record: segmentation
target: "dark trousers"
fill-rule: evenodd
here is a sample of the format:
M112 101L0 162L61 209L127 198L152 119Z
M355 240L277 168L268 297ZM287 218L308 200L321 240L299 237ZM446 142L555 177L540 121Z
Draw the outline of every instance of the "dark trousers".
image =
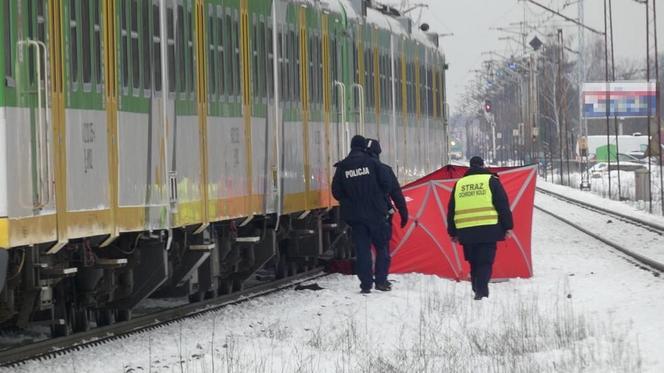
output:
M480 243L465 245L463 246L465 259L469 262L471 270L471 278L472 290L478 295L485 297L489 296L488 284L491 278L493 264L495 259L496 251L496 245L495 241L490 243Z
M391 260L388 249L389 239L391 232L389 222L385 221L370 225L360 224L355 224L351 226L352 230L352 237L356 250L356 272L360 280L362 289L371 289L374 282L374 277L372 273L372 264L371 245L373 245L376 251L375 274L375 282L379 284L386 282Z

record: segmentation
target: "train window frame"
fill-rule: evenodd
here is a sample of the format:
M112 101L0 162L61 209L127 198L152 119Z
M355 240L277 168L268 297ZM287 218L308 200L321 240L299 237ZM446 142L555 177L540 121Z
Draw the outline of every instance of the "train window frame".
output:
M187 51L187 57L186 61L187 67L186 71L187 77L187 96L192 101L196 101L196 87L195 64L194 36L195 32L194 16L194 12L190 1L187 1L185 14L186 16L185 30L186 34L186 43L185 47Z
M207 44L206 48L207 60L207 70L206 74L208 83L208 88L207 93L209 102L213 102L217 101L217 93L218 83L217 78L218 72L216 68L217 64L216 62L217 58L217 37L216 39L217 19L218 19L215 6L212 4L208 4L207 11L206 24Z
M186 62L185 39L185 19L183 16L184 10L184 6L181 1L177 1L175 8L175 29L174 33L176 58L175 62L176 96L180 99L184 98L186 90L187 79L186 74Z
M302 70L301 65L301 39L299 30L294 30L294 50L293 48L294 56L294 74L295 82L293 85L293 102L297 108L301 108L301 94L302 78L301 74Z
M286 53L286 64L285 68L286 74L284 81L286 89L286 99L288 108L292 107L294 99L294 92L295 78L293 75L295 63L294 54L295 37L292 25L286 24L284 27L284 46Z
M151 2L142 0L140 9L142 22L140 27L141 57L143 92L144 97L148 98L152 95L153 87L153 82L151 48L151 37L152 35L150 26L151 8Z
M167 89L169 97L174 97L177 91L176 70L176 59L175 36L175 9L172 3L166 4L166 26L167 30L166 34L167 52L167 67L168 71L167 78L168 87Z
M79 33L79 24L77 16L78 9L77 4L77 0L69 0L69 10L68 8L69 16L69 49L70 55L69 62L69 82L71 91L75 92L78 91L80 79L79 78L79 68L78 53L79 49L78 45Z
M241 80L242 68L241 64L240 41L240 17L238 9L233 9L233 23L232 21L233 29L233 33L232 38L234 55L233 60L234 75L233 84L233 96L236 103L241 103L242 87Z
M81 42L81 51L92 51L92 24L90 14L91 9L89 0L79 0L80 8ZM84 92L91 92L92 88L92 58L81 58L81 74L82 72L81 80Z
M263 104L266 104L268 99L268 77L267 62L269 58L271 46L268 46L268 37L266 24L264 15L260 15L258 22L259 52L260 50L259 63L259 73L261 78L259 82L261 98Z
M160 96L163 89L162 84L162 67L161 34L161 6L158 0L153 0L151 8L151 52L151 60L154 67L152 73L154 81L153 90L155 96Z
M131 65L130 73L132 96L139 97L142 84L141 77L140 52L139 22L140 23L138 11L138 0L130 0L130 27L129 31L130 51L130 57Z
M285 50L284 38L283 25L279 24L277 27L277 46L276 55L278 66L278 70L276 80L279 84L278 83L279 93L279 98L280 102L287 102L286 99L285 85L286 83L284 78L285 72L286 62L285 58L286 58L284 50Z
M274 44L275 39L275 31L272 19L271 17L267 17L265 21L266 27L266 49L267 53L266 64L266 102L269 103L275 102L274 88L275 88L274 82L275 82L274 66L276 59Z
M317 98L315 94L315 90L314 67L314 57L315 41L314 37L313 32L307 32L307 42L308 42L306 58L307 58L306 65L307 83L307 92L305 92L309 106L308 110L311 111L311 106L317 102Z
M252 65L250 68L250 78L252 90L252 97L257 100L260 96L260 91L259 86L260 82L259 69L259 58L260 58L258 50L259 50L258 37L258 23L257 16L254 12L251 19L251 36L249 39L251 44L250 49L251 54L250 63Z
M5 86L10 87L15 87L16 83L14 77L14 63L13 59L14 53L13 33L12 32L14 24L12 16L12 5L9 1L5 1L3 7L3 16L5 21L3 23L4 38L3 39L4 43L3 47L4 51L4 62Z
M215 53L216 53L216 86L216 96L219 101L225 101L227 79L228 71L224 62L226 59L227 49L224 42L226 38L225 20L222 7L218 5L216 7L216 12L214 17L216 26L213 31L215 33L216 41L215 43L216 47Z
M94 67L93 65L94 73L94 84L95 84L97 93L101 93L105 82L104 79L102 56L102 16L103 9L100 5L100 1L93 1L93 26L94 58Z
M233 83L234 75L233 64L234 59L233 36L233 28L232 15L229 8L224 9L225 31L225 36L223 41L226 52L223 71L224 71L225 84L224 97L225 101L234 102L234 81Z

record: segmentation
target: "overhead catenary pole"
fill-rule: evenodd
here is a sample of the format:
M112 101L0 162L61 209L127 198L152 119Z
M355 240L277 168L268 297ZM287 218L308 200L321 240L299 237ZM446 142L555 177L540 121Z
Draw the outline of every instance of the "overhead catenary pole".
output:
M646 79L648 90L650 92L650 21L650 0L646 0L646 52ZM648 153L648 188L649 208L649 212L652 213L652 198L651 183L652 167L650 153L651 150L649 145ZM647 131L649 144L650 145L652 136L651 125L651 100L647 99Z
M613 111L614 127L614 131L616 146L616 158L617 176L617 180L618 200L621 200L622 196L621 191L621 181L620 158L619 156L620 152L619 139L618 122L616 110ZM612 9L612 0L608 0L609 2L609 18L610 34L611 56L611 77L612 83L616 81L615 71L614 40L613 24Z
M608 58L608 54L607 11L607 0L604 0L604 41L605 63L605 103L606 125L607 156L608 172L608 195L610 200L612 197L611 168L610 126L610 88L609 79Z
M560 185L564 184L564 176L563 153L563 125L562 127L564 109L562 105L562 98L564 94L562 87L562 66L563 62L562 43L562 29L558 29L558 37L559 47L558 59L557 88L558 100L555 101L558 103L558 119L557 123L558 131L559 159L560 169L559 168L560 178Z
M655 57L654 61L655 65L656 97L656 111L657 131L658 141L656 142L659 146L658 150L659 160L660 191L661 214L664 215L664 171L663 173L664 162L662 144L662 130L661 113L660 92L659 73L658 54L657 31L656 14L656 0L652 0L653 14L653 19L654 49Z

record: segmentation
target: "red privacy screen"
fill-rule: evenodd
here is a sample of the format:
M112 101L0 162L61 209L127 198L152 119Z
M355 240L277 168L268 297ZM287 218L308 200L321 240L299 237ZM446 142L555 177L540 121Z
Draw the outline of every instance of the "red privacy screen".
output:
M452 243L447 233L447 209L452 190L457 180L463 176L468 168L463 166L448 165L416 181L404 186L403 190L408 206L411 219L403 229L394 223L390 249L392 257L390 273L408 273L413 272L436 275L457 280L469 278L469 265L463 258L463 251L461 245ZM532 277L531 244L532 219L536 177L536 165L508 168L488 168L492 172L497 173L508 195L514 220L514 238L499 243L492 278L496 279Z

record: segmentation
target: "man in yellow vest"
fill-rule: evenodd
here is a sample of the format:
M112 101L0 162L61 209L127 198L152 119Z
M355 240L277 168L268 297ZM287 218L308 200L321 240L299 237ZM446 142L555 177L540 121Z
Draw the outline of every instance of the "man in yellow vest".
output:
M488 286L496 253L496 243L511 237L513 225L512 215L507 195L497 175L493 174L485 168L483 159L476 156L470 159L470 167L462 179L457 181L448 204L448 233L454 242L463 244L464 258L469 262L471 269L471 282L475 301L489 296Z

